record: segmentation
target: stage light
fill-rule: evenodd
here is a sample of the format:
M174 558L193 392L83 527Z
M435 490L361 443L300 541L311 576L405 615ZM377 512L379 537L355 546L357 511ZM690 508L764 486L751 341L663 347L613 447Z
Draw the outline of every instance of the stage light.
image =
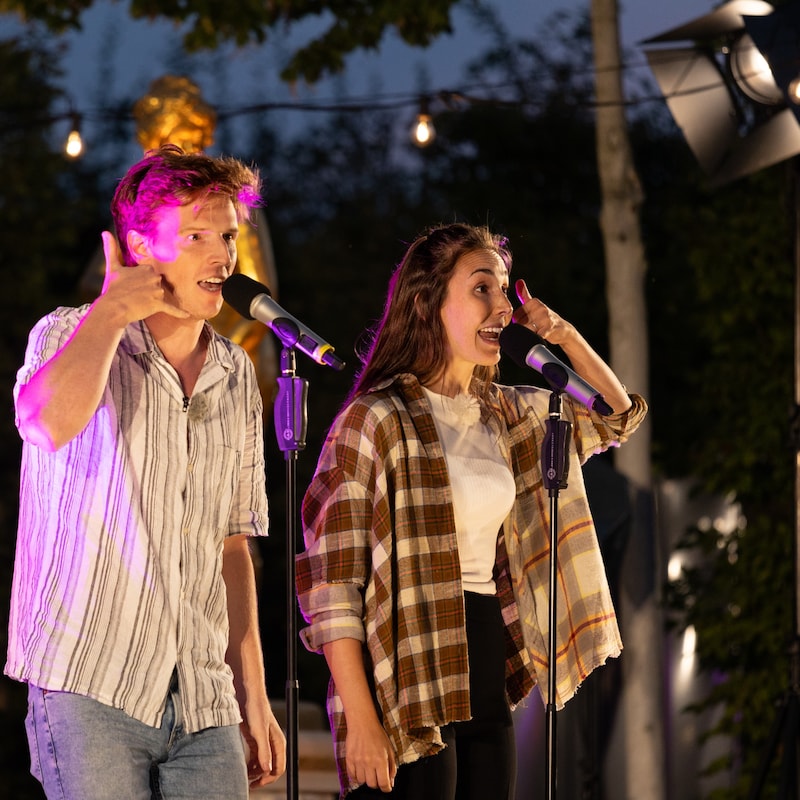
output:
M707 173L711 186L719 186L782 161L800 153L800 124L797 117L800 107L790 101L790 83L800 76L799 14L795 3L776 9L762 0L730 0L708 14L646 40L645 55L673 116L702 169Z
M754 101L767 105L776 105L784 101L783 93L775 81L772 71L766 58L756 46L749 34L743 33L728 50L728 61L732 76L742 91Z

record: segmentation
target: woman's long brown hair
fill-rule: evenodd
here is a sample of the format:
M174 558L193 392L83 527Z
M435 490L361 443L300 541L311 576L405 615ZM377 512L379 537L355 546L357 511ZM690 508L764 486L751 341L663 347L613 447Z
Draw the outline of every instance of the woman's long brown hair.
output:
M412 373L424 384L441 375L446 365L446 335L440 312L446 296L448 285L457 261L465 254L479 250L486 250L498 254L510 272L512 259L505 237L493 233L486 227L477 227L462 223L450 223L429 228L410 245L391 278L383 315L373 331L372 338L362 369L350 393L348 401L367 391L381 381L399 373ZM477 366L473 374L473 391L482 396L496 375L496 367Z

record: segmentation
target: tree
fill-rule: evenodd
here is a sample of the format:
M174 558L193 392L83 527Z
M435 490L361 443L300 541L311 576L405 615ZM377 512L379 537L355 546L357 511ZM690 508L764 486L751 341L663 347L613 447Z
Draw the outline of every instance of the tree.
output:
M648 329L644 287L646 261L639 216L643 199L642 186L635 166L625 116L617 0L591 0L597 100L597 161L603 199L600 220L604 243L610 323L611 364L624 383L649 397ZM624 563L620 610L625 652L622 659L624 676L622 725L626 747L626 783L623 796L640 800L660 800L665 794L664 724L661 700L663 623L657 590L657 548L650 539L656 537L649 514L636 516ZM614 456L617 469L629 479L633 496L640 495L648 504L652 488L650 440L650 420L646 421L629 444Z
M87 227L96 217L93 175L71 163L55 148L42 121L58 111L61 104L67 104L53 85L57 76L57 57L38 40L28 38L0 42L0 251L0 268L10 287L0 295L0 313L4 321L0 334L0 383L3 387L2 412L0 416L0 529L5 533L0 539L0 653L6 654L6 634L17 514L20 443L15 427L11 394L15 373L22 361L28 331L37 318L74 295L83 261L88 255L84 244ZM20 767L29 763L22 728L26 702L24 686L0 677L0 780L9 796L21 799L42 797L32 778Z
M704 189L679 133L658 108L648 107L630 125L631 145L643 186L641 213L648 257L646 296L649 311L653 466L656 476L697 476L709 491L737 494L749 524L720 550L715 530L703 532L702 545L715 558L680 596L698 628L700 656L706 669L728 676L708 700L727 705L719 732L736 736L745 760L738 788L729 790L726 798L743 797L772 717L774 692L784 684L787 576L791 563L784 536L791 513L790 457L783 411L791 406L792 289L790 248L780 170L757 176L721 195ZM585 20L559 18L563 24L548 25L547 42L500 40L471 66L470 81L514 87L496 103L468 105L437 115L438 138L430 148L393 160L388 119L376 115L340 116L312 130L287 147L253 154L271 176L270 213L281 280L281 301L325 335L350 362L344 376L300 366L311 377L309 446L301 458L301 470L312 470L321 435L344 397L355 362L350 350L365 325L379 314L388 275L405 242L427 223L455 218L487 223L511 237L516 274L525 276L540 297L580 325L603 351L609 327L602 298L605 277L593 109L585 69L591 45ZM502 365L503 379L534 382L537 376ZM637 740L627 756L632 765L642 754ZM270 473L279 480L280 461ZM638 388L640 378L625 378Z
M130 0L130 14L135 19L167 19L184 28L183 42L188 51L212 49L224 42L234 42L237 46L264 41L275 31L283 31L309 19L318 29L311 40L294 54L281 75L287 82L302 78L312 84L324 74L342 71L345 55L359 48L376 49L387 30L394 30L407 44L424 47L439 35L451 32L450 13L452 7L463 0L395 0L389 3L382 0L280 0L247 3L246 10L236 3L204 3L173 0ZM27 21L40 21L55 33L80 27L81 14L95 4L95 0L0 0L0 12L15 12Z
M727 756L707 765L708 773L733 776L733 784L708 796L717 800L744 800L765 750L776 702L790 679L788 646L792 639L794 498L793 493L794 450L791 445L790 424L793 407L793 262L790 223L791 181L785 165L778 165L714 193L700 183L686 186L684 206L671 208L669 225L685 230L681 262L692 277L688 291L694 298L683 324L692 331L690 344L706 367L684 379L685 393L668 412L685 425L683 456L701 490L732 497L741 508L741 527L723 531L713 520L689 530L680 546L695 555L694 564L669 586L667 597L675 626L693 625L697 632L697 654L704 672L714 677L709 693L692 710L721 709L715 726L704 733L704 739L723 736L733 743ZM768 785L761 796L772 796ZM669 460L682 454L672 451Z

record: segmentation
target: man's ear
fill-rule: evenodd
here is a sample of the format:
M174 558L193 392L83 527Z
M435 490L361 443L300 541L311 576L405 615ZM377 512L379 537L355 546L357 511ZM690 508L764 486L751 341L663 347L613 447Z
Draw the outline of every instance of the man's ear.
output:
M149 241L144 235L135 230L129 230L127 236L128 249L132 256L136 264L152 259L152 253L150 248Z

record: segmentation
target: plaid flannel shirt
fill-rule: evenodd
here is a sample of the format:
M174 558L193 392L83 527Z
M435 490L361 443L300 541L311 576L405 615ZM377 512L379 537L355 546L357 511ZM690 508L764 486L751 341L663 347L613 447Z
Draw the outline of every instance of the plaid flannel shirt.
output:
M297 593L302 612L310 625L300 633L305 646L313 651L338 638L353 638L365 643L365 667L374 687L379 714L401 765L441 750L440 727L469 717L468 664L463 599L451 492L445 459L427 399L414 375L400 375L353 401L333 422L302 508L306 550L297 557ZM549 582L549 494L542 484L540 452L549 411L549 390L494 385L489 406L500 446L515 476L517 497L499 537L495 575L506 628L506 685L510 705L518 704L539 682L544 696L547 690ZM623 442L638 426L648 410L642 397L631 395L633 406L622 414L602 418L564 396L563 417L573 422L568 485L559 495L557 706L563 706L593 669L621 651L621 642L580 468L589 456ZM351 789L344 763L346 724L340 697L331 681L328 704L343 795Z

